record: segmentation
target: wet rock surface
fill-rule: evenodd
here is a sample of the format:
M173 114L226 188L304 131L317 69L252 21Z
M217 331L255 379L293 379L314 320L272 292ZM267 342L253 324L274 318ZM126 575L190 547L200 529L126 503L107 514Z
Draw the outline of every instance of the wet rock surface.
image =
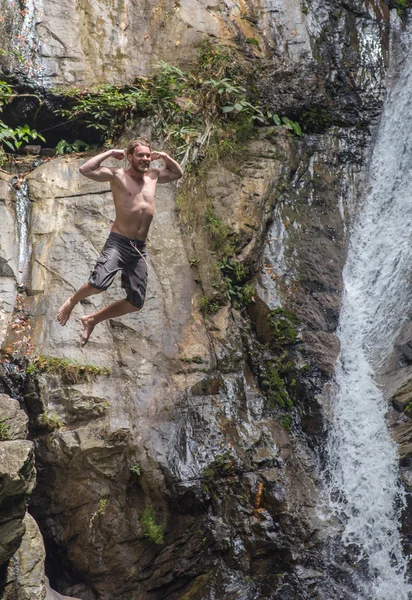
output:
M350 558L342 552L340 566L327 564L328 527L318 516L320 485L317 453L325 435L324 395L339 349L334 332L338 321L348 228L355 209L370 132L380 110L389 41L389 14L384 2L358 2L347 3L274 3L256 4L199 2L107 5L54 5L44 2L37 15L38 82L63 86L130 82L134 76L151 74L151 62L159 58L182 64L205 37L241 47L260 73L258 84L277 112L297 118L306 132L301 141L279 127L257 129L239 157L226 157L203 174L188 199L189 213L177 212L175 186L159 186L155 217L148 240L149 286L144 311L99 325L84 350L79 346L80 317L124 296L117 282L106 294L92 297L76 308L64 329L54 319L60 305L86 280L103 245L114 216L108 185L87 180L77 173L83 158L56 157L33 170L26 179L32 204L30 234L32 249L30 288L33 294L18 300L29 317L31 354L96 367L95 375L65 377L64 361L58 373L33 369L21 386L33 441L0 441L0 453L13 443L13 456L36 451L37 484L29 505L45 540L47 573L56 593L47 588L47 598L188 600L273 598L280 600L301 597L328 600L352 598ZM226 304L207 316L200 311L200 298L216 303L224 276L203 215L208 204L237 245L235 259L247 265L256 298L247 309ZM16 233L9 177L0 175L1 232L0 283L6 293L1 314L5 344L10 343L17 272ZM34 483L29 471L20 501L9 515L4 562L17 550L24 531L24 499ZM279 307L297 316L296 339L281 347L267 316ZM14 401L0 396L0 408L21 435L27 426ZM12 559L23 594L25 572L37 569L35 562L24 566L17 553ZM279 385L272 367L287 348L288 360ZM286 393L294 405L286 409L275 400ZM13 56L2 57L5 67L13 70ZM140 50L138 67L128 48ZM35 76L15 70L21 81ZM41 574L37 597L45 597Z

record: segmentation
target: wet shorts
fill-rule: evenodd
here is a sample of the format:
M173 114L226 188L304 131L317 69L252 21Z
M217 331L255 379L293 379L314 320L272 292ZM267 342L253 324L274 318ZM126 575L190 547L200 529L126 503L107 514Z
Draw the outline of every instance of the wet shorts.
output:
M125 289L127 294L126 299L134 306L139 309L143 306L146 294L147 278L146 246L144 241L137 240L133 240L117 233L111 232L107 240L92 272L89 278L88 283L92 286L103 291L107 289L112 283L117 272L121 269L121 287Z

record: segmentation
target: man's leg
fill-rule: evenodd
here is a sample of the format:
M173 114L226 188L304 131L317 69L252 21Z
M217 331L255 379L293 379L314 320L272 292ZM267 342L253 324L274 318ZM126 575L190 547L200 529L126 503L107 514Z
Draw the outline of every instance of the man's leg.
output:
M58 312L57 317L58 322L63 326L66 324L75 305L81 300L89 296L101 293L102 291L92 286L88 283L85 283L82 287L61 306Z
M82 336L82 346L84 346L88 341L90 335L96 325L102 321L112 318L114 318L133 312L139 311L140 309L134 306L129 302L127 300L123 299L114 302L105 308L88 316L84 316L81 318L84 329Z

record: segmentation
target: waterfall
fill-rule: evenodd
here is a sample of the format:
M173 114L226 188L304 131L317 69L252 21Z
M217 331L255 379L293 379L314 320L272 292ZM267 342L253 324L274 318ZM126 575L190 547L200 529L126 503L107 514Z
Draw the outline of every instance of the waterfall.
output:
M12 38L14 43L12 53L16 55L23 64L16 66L17 71L22 70L28 78L42 84L44 77L44 70L41 64L40 57L40 41L37 33L36 22L37 15L41 8L39 0L24 0L20 8L17 0L9 0L6 6L6 11L11 27Z
M403 492L399 479L397 450L385 422L387 407L377 380L380 370L392 349L395 338L410 309L412 250L410 235L412 224L412 121L410 117L412 106L412 61L410 56L398 76L396 84L388 95L371 162L370 182L362 209L351 236L347 263L344 270L344 294L338 333L341 349L336 368L330 433L328 443L328 491L333 513L338 516L343 527L342 540L357 556L364 576L359 584L359 600L406 600L412 596L412 587L405 580L407 562L403 556L399 519L404 500Z
M26 181L22 181L19 188L16 192L15 199L16 221L18 234L18 269L17 280L19 285L27 286L28 281L30 257L31 257L31 249L29 243L30 202L28 192L28 186Z

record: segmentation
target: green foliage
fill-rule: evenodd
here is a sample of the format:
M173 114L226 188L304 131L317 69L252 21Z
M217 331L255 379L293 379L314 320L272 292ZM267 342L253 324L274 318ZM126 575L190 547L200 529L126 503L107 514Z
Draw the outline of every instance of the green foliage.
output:
M292 401L287 391L283 373L284 369L284 366L281 361L267 361L265 367L264 374L260 382L261 387L265 391L270 403L274 406L287 410L291 410L293 407Z
M108 376L112 373L109 369L87 364L84 365L73 362L66 359L62 359L54 357L38 356L32 358L26 370L28 375L33 375L45 373L59 375L63 383L71 384L75 384L90 380L99 375Z
M241 295L242 305L247 306L253 302L256 295L256 290L255 286L249 283L243 286L241 291Z
M205 315L210 314L208 315L214 314L221 308L221 304L215 301L211 301L204 295L202 295L199 299L199 308L201 313Z
M404 409L404 413L405 413L409 412L412 408L412 401L410 402L406 405Z
M253 45L259 48L260 49L259 41L254 38L247 38L246 41L246 43Z
M84 151L90 148L88 144L82 141L77 139L72 143L67 142L67 141L63 139L59 141L56 147L56 154L65 154L75 152L79 152Z
M235 249L234 244L228 240L229 231L228 228L220 219L216 214L213 206L211 202L207 202L204 214L207 228L211 239L213 249L222 257L227 257L232 255Z
M10 127L0 120L0 164L4 163L6 159L5 154L5 147L12 151L15 151L19 149L23 143L27 143L37 139L45 141L44 137L34 129L31 129L27 124L17 126L15 129ZM5 82L0 80L0 114L3 110L4 106L9 103L13 95L13 89Z
M216 455L212 463L211 463L202 471L202 489L205 494L210 494L216 488L219 481L222 478L233 474L235 470L235 466L232 454L228 451L220 455Z
M140 519L141 524L144 536L149 539L157 545L162 545L164 537L164 532L162 527L156 523L155 517L155 513L154 508L150 505L146 506Z
M410 8L410 0L393 0L393 6L396 8L399 15L403 15L406 9Z
M273 407L274 406L288 411L293 408L293 404L291 396L296 385L296 370L292 356L291 351L297 340L298 334L299 319L295 314L282 308L278 308L271 311L268 315L268 320L271 330L271 338L268 345L273 354L272 358L266 360L259 376L259 383Z
M1 420L0 421L0 441L6 441L11 439L11 424L7 423L5 419Z
M132 85L120 87L107 85L91 90L82 91L77 89L62 93L69 101L70 107L56 111L66 118L78 121L99 132L102 140L110 140L120 135L126 125L139 115L149 117L155 133L166 139L180 158L189 163L195 161L209 146L216 151L230 152L238 140L256 124L273 124L282 125L297 135L301 135L299 125L285 117L281 118L267 109L259 97L254 84L254 74L250 65L227 48L204 43L190 69L186 71L162 61L156 65L156 74L151 78L137 78ZM249 43L256 45L257 41L250 37Z
M299 326L300 322L296 315L281 308L276 308L269 313L267 318L271 327L272 335L270 346L275 351L279 350L291 345L296 341L298 334L297 326Z
M89 528L92 529L96 519L100 516L104 515L106 511L108 501L107 498L101 497L99 501L97 508L91 516L89 523Z
M130 467L130 471L139 476L141 475L141 466L140 462L139 462Z
M226 299L237 308L249 305L253 300L253 298L256 294L256 288L250 283L244 283L248 278L248 273L246 273L245 266L242 262L236 261L231 261L224 257L219 263L224 282L226 287L225 292Z
M54 431L57 429L61 429L63 425L63 421L58 415L49 413L49 414L44 413L38 416L38 423L41 428L45 429L50 432Z
M292 422L291 417L290 415L284 415L280 420L281 423L284 428L289 432L291 431Z

